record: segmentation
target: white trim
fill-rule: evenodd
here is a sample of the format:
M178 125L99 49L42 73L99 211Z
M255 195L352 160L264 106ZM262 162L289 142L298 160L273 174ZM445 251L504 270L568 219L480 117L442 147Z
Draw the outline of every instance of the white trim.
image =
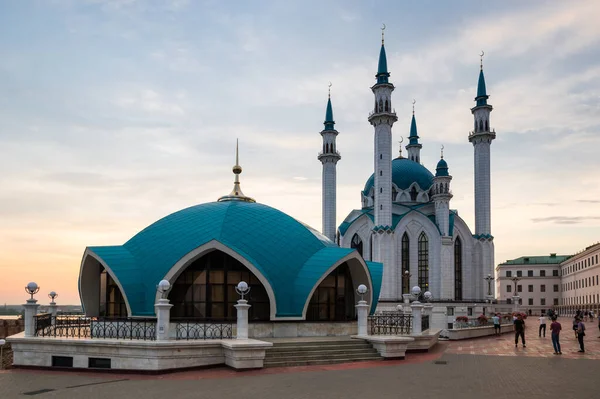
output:
M248 260L234 250L218 241L213 239L189 252L173 265L163 278L168 281L173 285L178 277L193 261L214 250L218 250L227 254L240 262L256 276L264 287L269 298L270 304L270 320L278 320L282 318L276 317L276 300L274 292L269 282L263 274ZM158 300L160 295L157 291L155 298L155 304Z
M127 309L128 317L131 317L132 314L130 305L125 291L119 280L111 269L99 255L94 252L89 248L86 248L81 262L79 278L78 283L79 292L82 303L83 309L85 313L85 304L83 298L81 286L83 270L86 261L88 256L94 259L99 262L110 275L113 279L119 288L124 299Z

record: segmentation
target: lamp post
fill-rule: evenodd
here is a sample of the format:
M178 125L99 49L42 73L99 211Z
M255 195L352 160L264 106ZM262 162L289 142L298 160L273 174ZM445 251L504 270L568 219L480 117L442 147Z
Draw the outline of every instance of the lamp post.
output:
M54 325L56 324L57 310L57 306L55 300L58 296L58 295L55 291L51 291L48 295L48 296L51 300L50 305L49 303L51 318L51 324Z
M516 312L518 310L518 306L519 302L518 302L520 298L518 294L517 288L517 284L520 279L520 278L516 276L511 279L514 285L513 305L513 310Z
M412 319L412 334L420 335L422 331L422 312L424 305L418 300L421 293L421 288L418 286L414 286L411 291L411 293L415 299L411 305Z
M170 310L172 307L167 297L171 287L169 281L165 280L161 280L157 286L157 291L160 295L160 297L155 305L155 310L157 317L156 339L161 341L164 340L168 340L170 335Z
M491 289L491 282L495 280L493 276L490 274L488 274L484 279L487 283L488 286L487 301L489 301L489 311L490 315L492 313L492 309L491 306L493 297Z
M24 305L25 311L24 323L25 325L25 337L33 337L35 334L35 318L39 305L37 305L37 300L33 296L40 291L40 287L34 282L29 282L25 288L25 290L31 297L25 302L28 302Z
M367 293L368 289L366 285L360 284L357 288L357 294L361 297L356 306L357 311L358 333L359 336L364 336L368 335L368 305L363 296Z
M404 280L403 281L404 288L403 290L405 293L401 296L403 296L403 300L405 305L409 305L411 296L410 289L410 279L412 275L409 270L405 270L403 273Z
M240 281L235 288L235 290L241 297L234 306L237 310L237 330L236 339L248 339L248 312L251 305L248 305L248 302L243 297L249 293L251 289L245 281Z

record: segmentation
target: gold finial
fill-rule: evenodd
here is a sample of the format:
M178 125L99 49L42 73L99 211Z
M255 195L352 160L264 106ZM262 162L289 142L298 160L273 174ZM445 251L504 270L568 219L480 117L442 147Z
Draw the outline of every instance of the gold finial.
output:
M416 101L417 100L413 99L412 104L412 113L414 116L415 112L415 105Z
M399 142L399 158L402 158L402 145L404 138L403 140L403 136L401 136L401 140Z
M219 198L218 201L236 201L253 202L257 202L253 199L245 196L241 190L240 185L239 176L242 172L242 168L239 164L239 139L236 139L236 160L235 164L232 169L235 176L234 185L232 192L228 195Z
M382 33L382 46L384 43L384 31L386 28L386 26L384 22L383 25L381 29Z
M483 58L484 54L485 54L483 50L482 49L480 56L480 68L482 71L483 67Z
M441 145L441 159L443 159L443 157L444 145Z
M330 82L329 81L328 90L328 98L330 98L331 90L332 83Z

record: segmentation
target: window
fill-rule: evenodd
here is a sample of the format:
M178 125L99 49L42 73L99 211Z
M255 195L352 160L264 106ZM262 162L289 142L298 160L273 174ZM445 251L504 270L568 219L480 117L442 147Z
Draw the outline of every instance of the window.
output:
M559 271L557 270L553 270L553 274L552 274L554 277L559 276Z
M533 270L528 270L527 275L528 273L528 277L533 277Z
M351 247L352 249L356 249L358 253L362 256L363 256L363 243L359 235L358 234L354 234L351 241Z
M522 292L522 285L518 285L517 287L517 291L520 292Z
M380 169L380 176L382 176L382 171Z
M100 276L100 316L117 317L127 317L127 310L124 298L120 289L110 274L106 270L102 269Z
M467 309L467 315L469 316L473 316L473 308L469 307Z
M555 306L559 305L559 300L558 298L554 298L553 301L553 305Z
M508 270L510 271L506 271L506 277L512 277L512 271Z
M424 292L429 289L428 260L428 241L427 237L423 231L419 236L418 243L418 284Z
M507 286L506 284L506 292L512 292L512 287L509 283Z
M416 201L417 199L418 194L417 189L413 186L410 191L411 202L412 201Z
M354 319L354 290L353 283L348 266L345 263L331 272L319 285L315 291L309 303L309 307L307 313L306 321L344 321Z
M533 292L533 285L528 285L528 292Z
M553 291L555 292L559 292L559 286L558 284L554 284L553 287Z
M462 242L458 236L455 241L454 248L454 282L455 291L454 295L456 300L462 300Z
M92 357L88 358L88 368L99 368L110 369L111 367L111 359L109 358L90 358Z
M447 307L447 315L449 316L453 316L454 314L454 307Z
M528 305L531 305L529 306L533 305L533 298L529 298L528 301Z
M541 298L541 304L540 302L541 306L545 306L546 305L545 300L545 298Z
M540 291L542 292L546 292L545 285L541 285L540 287Z
M510 305L511 303L512 305L512 301L509 297L506 301L506 303Z
M522 271L518 270L520 271L517 271L517 277L522 277Z
M540 270L540 275L541 277L545 277L546 275L545 270Z
M410 272L410 261L409 246L410 242L407 233L405 232L402 237L401 256L402 269L403 275L402 274L403 282L403 294L410 294L410 283L409 279L405 274L406 270Z

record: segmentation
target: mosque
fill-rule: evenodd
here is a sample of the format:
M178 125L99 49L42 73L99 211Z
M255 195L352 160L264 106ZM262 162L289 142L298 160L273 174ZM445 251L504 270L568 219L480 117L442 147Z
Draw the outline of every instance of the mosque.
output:
M380 307L385 309L402 302L403 294L409 294L411 287L418 285L423 292L430 291L438 302L450 301L481 302L494 296L493 287L490 293L484 279L489 274L494 275L494 246L491 227L490 186L490 146L496 135L494 130L490 130L490 115L492 108L488 101L482 63L480 68L475 107L471 108L474 119L474 129L467 136L474 149L475 213L475 235L457 212L449 206L453 197L448 162L441 156L433 175L421 162L421 144L414 112L414 105L406 156L392 157L392 127L398 118L392 106L392 93L395 88L390 80L384 43L382 38L376 81L371 88L374 95L374 106L367 119L374 128L374 172L366 182L361 193L361 208L352 210L336 230L336 164L342 158L337 150L331 97L328 100L323 132L323 149L317 158L323 163L322 192L322 218L323 233L342 247L356 249L365 260L380 262L384 265L382 286L379 301Z

